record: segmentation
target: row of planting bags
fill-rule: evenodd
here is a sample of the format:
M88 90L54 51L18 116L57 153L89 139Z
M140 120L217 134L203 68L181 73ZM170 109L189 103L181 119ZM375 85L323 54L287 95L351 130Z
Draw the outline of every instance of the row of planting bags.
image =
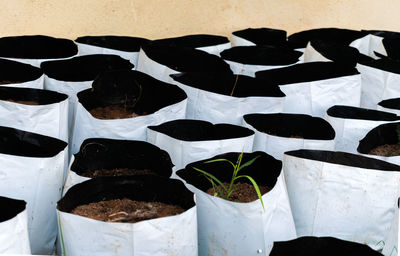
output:
M377 250L384 248L391 254L397 242L397 224L395 216L399 194L399 166L354 154L335 152L331 150L366 154L377 145L397 143L396 115L370 109L375 108L398 113L398 101L385 99L400 97L396 82L400 75L399 54L395 44L400 37L397 33L382 31L353 31L342 29L317 29L294 34L287 40L285 31L269 29L249 29L233 33L231 44L225 37L198 35L152 41L138 38L118 37L83 37L76 40L80 52L72 41L38 36L0 38L1 91L0 96L1 130L0 195L27 201L8 202L10 209L1 225L9 225L10 232L0 232L0 245L20 253L48 254L52 252L57 234L57 216L60 227L59 246L68 255L169 255L197 255L197 248L200 255L268 255L274 242L293 239L299 236L330 236L366 244ZM209 181L193 172L192 166L202 167L203 160L222 153L242 151L257 153L245 154L245 158L261 155L246 171L260 184L274 188L263 196L265 211L257 201L244 204L230 202L205 194ZM177 216L151 220L133 224L101 222L70 214L70 210L80 204L123 197L145 200L150 198L181 205L187 211ZM138 167L156 171L161 178L136 177L130 178L98 178L73 186L88 179L78 174L101 168ZM89 111L96 108L118 104L133 109L137 117L105 120L93 117ZM229 170L219 165L218 175L224 174L229 181ZM69 189L55 211L65 181L64 193ZM35 101L38 105L21 104L17 101ZM181 182L165 179L170 176L184 181L186 188ZM381 158L396 164L397 157ZM42 69L12 61L5 58L28 63ZM89 138L103 138L140 141L120 141ZM224 156L233 160L238 153ZM210 121L181 120L169 121L184 118ZM192 192L196 194L195 208ZM164 150L141 141L147 141ZM86 56L72 57L78 53ZM261 168L265 173L255 172Z

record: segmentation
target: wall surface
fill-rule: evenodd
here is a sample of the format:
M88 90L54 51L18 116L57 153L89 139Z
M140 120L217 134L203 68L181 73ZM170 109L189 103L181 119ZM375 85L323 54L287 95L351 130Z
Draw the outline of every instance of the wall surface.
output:
M400 8L400 0L249 0L0 0L1 7L0 12L0 36L31 34L42 34L73 39L81 35L103 35L107 34L140 36L152 39L195 33L219 34L228 36L233 31L249 27L265 27L285 29L289 34L301 30L320 27L341 27L357 29L382 29L400 31L400 21L398 17Z

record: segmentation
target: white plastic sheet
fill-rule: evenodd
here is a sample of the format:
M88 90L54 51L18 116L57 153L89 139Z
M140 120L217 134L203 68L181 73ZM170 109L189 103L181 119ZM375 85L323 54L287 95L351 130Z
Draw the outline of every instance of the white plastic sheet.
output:
M383 242L388 234L394 213L396 201L399 195L400 181L400 171L392 171L378 170L371 168L363 168L325 162L285 154L283 167L292 210L298 236L332 236L342 239L366 244L376 250L383 248Z
M304 51L302 62L304 63L311 62L315 62L319 61L326 62L333 61L325 57L314 48L311 44L311 42L309 42L306 47Z
M233 34L231 36L231 43L232 47L239 46L255 46L256 44L252 42L241 37L237 36Z
M293 239L297 237L285 184L283 171L279 176L273 189L262 196L265 207L264 212L259 199L249 203L240 203L232 202L216 197L209 195L202 191L197 189L191 185L187 185L189 189L195 192L197 209L198 222L199 256L211 255L248 256L268 255L272 248L274 241L283 241Z
M382 42L383 38L383 37L378 36L370 34L367 35L361 38L357 39L350 44L350 46L355 48L359 50L359 52L363 54L371 57L375 59L379 59L378 58L375 53L376 52L381 54L387 56L387 53L384 46Z
M225 50L230 48L231 47L231 43L229 42L225 43L216 45L207 46L195 48L195 49L203 51L213 55L220 56L220 53Z
M15 58L8 58L2 57L0 58L16 61L23 63L32 65L32 66L40 68L40 66L42 62L58 60L63 60L72 58L76 56L77 55L75 55L68 57L64 58L48 59L33 59Z
M43 75L38 78L38 79L21 83L4 84L0 86L17 87L26 88L43 89L44 87L44 76L46 75Z
M230 65L230 67L234 74L246 75L248 76L255 77L255 73L258 71L265 70L276 69L285 67L296 64L297 63L295 63L288 65L259 65L245 64L237 62L227 60L223 60Z
M0 222L0 255L27 254L31 254L28 232L28 219L27 208L13 218L3 222ZM2 207L7 207L6 205Z
M383 111L395 114L400 116L400 109L390 108L384 107L380 105L377 105L377 110Z
M375 109L377 108L377 104L381 101L387 99L400 97L400 88L398 85L400 82L400 74L390 72L360 64L356 65L358 70L361 74L362 91L361 96L361 107Z
M188 100L186 114L186 118L189 119L205 120L214 123L227 123L239 125L241 124L242 116L251 113L273 113L282 111L285 97L236 97L219 94L191 87L175 81L174 83L183 90L184 90L188 97Z
M389 234L387 238L384 243L384 247L382 251L382 254L386 256L398 256L399 240L398 240L400 236L399 235L399 209L400 208L396 207L395 213L390 230Z
M361 81L361 75L352 75L348 76L344 76L335 78L300 83L286 84L279 87L285 94L284 112L289 113L307 114L318 117L324 117L327 109L334 105L345 105L360 107Z
M78 102L76 112L71 149L71 153L74 154L78 152L81 144L85 139L98 137L103 138L137 140L146 141L146 127L150 125L157 125L170 120L179 119L184 119L186 111L187 99L186 99L179 102L161 109L152 114L130 118L107 120L98 119L92 116L83 106L80 102Z
M53 252L55 240L57 235L56 202L60 199L63 180L64 163L66 154L65 149L53 157L48 157L44 158L38 157L26 157L4 154L0 154L0 195L27 201L28 217L28 225L31 249L33 254L50 254Z

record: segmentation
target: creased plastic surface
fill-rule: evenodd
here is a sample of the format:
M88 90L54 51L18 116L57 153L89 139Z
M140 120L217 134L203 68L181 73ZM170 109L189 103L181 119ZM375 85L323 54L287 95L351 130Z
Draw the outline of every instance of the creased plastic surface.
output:
M21 212L13 218L9 220L0 223L0 255L21 254L31 254L28 232L28 216L26 208L25 210ZM2 207L7 207L6 205Z
M103 138L118 139L137 140L146 141L146 127L150 125L157 125L170 120L185 118L187 101L186 99L175 104L163 108L152 114L130 118L107 120L101 120L94 117L78 102L76 112L71 149L72 154L78 152L81 144L85 139L98 137Z
M232 47L239 46L255 46L256 44L252 42L241 37L237 36L233 34L231 36L231 43Z
M104 222L64 212L57 211L63 235L66 255L104 256L117 255L146 255L163 256L167 255L180 256L197 256L197 230L196 207L193 207L183 213L178 215L133 223L118 223Z
M43 62L56 60L60 60L69 59L75 57L76 55L68 57L64 58L48 59L31 59L15 58L11 58L1 57L2 59L6 59L16 61L27 64L29 64L36 67L40 68L41 63Z
M293 239L297 237L285 184L283 173L281 173L273 189L262 196L265 207L264 212L259 200L248 203L238 203L227 201L223 199L211 196L202 191L195 188L191 185L187 185L189 189L195 192L198 218L199 242L199 256L209 255L250 256L268 255L273 245L273 241L283 241ZM259 249L263 253L258 253Z
M279 160L283 160L284 152L299 149L312 149L329 150L333 150L335 146L335 140L320 140L312 139L294 138L284 137L272 135L265 133L259 131L249 124L243 119L243 126L247 127L251 129L255 132L253 147L253 151L263 151L267 153L275 158Z
M216 123L227 123L239 125L241 124L242 116L251 113L269 113L282 112L285 97L234 97L210 92L185 85L176 81L174 83L183 90L184 90L187 95L188 99L186 114L186 118L189 119L205 120L215 124Z
M375 59L379 59L378 58L375 53L376 52L381 54L387 56L387 53L384 46L382 42L383 38L383 37L378 36L370 34L367 35L361 38L357 39L350 44L350 46L355 48L359 50L360 53L371 57Z
M230 67L234 74L246 75L248 76L255 77L255 73L258 71L265 70L276 69L285 67L293 65L298 63L294 63L289 65L257 65L245 64L227 60L223 60L230 65Z
M220 53L225 50L230 48L232 43L228 42L227 43L215 45L200 47L195 48L195 49L207 52L207 53L215 55L220 56Z
M382 251L382 254L386 256L396 256L398 255L399 241L399 211L398 206L395 211L395 213L390 230L389 234L386 240L385 241L384 247Z
M57 233L56 204L61 196L61 191L63 182L64 160L67 148L53 157L42 158L36 157L23 157L4 154L0 154L0 195L27 201L28 214L28 226L32 254L52 254Z
M389 231L399 194L400 182L400 172L394 171L380 171L372 169L366 169L306 159L285 154L283 167L292 210L298 236L331 236L368 245L376 250L381 249Z
M43 89L44 87L44 76L46 75L42 75L42 76L35 80L30 81L21 83L3 84L1 86L17 87L26 88Z
M361 74L362 84L361 103L361 107L375 109L377 108L377 104L381 101L387 99L400 97L400 87L398 86L400 82L400 74L398 74L367 66L365 65L358 64L357 68Z
M307 45L307 46L304 51L303 58L303 63L321 61L326 62L331 61L316 50L315 49L311 44L310 41Z
M294 113L307 114L318 117L324 117L328 108L334 105L345 105L360 107L361 81L361 75L352 75L350 76L346 76L329 79L307 82L288 84L280 86L280 88L285 94L284 112L289 113Z
M0 126L5 126L27 131L53 137L68 142L68 98L62 101L57 103L42 105L29 105L0 100Z
M102 47L86 44L80 43L76 43L78 47L78 56L88 55L95 54L110 54L117 55L123 58L128 60L133 64L134 64L136 68L138 61L139 52L131 52L118 50Z
M237 138L216 140L196 141L187 141L176 139L170 136L147 128L147 141L155 145L168 152L174 165L175 165L174 169L178 170L185 167L188 164L203 159L209 158L215 155L230 152L251 152L253 144L254 135Z

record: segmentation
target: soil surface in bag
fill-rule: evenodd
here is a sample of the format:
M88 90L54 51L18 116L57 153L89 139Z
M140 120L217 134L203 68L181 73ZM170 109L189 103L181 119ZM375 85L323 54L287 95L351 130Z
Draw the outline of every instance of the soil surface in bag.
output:
M32 105L45 105L57 103L61 102L67 99L68 97L67 95L52 91L39 89L27 88L21 88L4 86L0 86L0 101L7 101L21 104Z
M58 139L38 134L20 130L7 127L0 127L0 154L5 154L18 156L25 157L53 157L66 148L67 143Z
M179 214L186 211L179 206L166 204L159 202L153 202L133 201L125 198L123 199L118 199L106 201L102 201L79 206L70 212L71 213L101 221L112 222L123 222L134 223L140 221L157 218L171 216Z
M392 113L381 111L375 110L356 107L351 106L335 105L327 110L327 114L332 117L347 119L367 120L376 121L395 121L400 119L398 116Z
M188 141L201 141L216 140L231 139L245 137L253 135L254 133L253 131L244 127L235 125L227 124L213 124L209 122L200 120L194 120L183 119L179 120L175 120L167 122L157 126L149 126L148 128L157 132L162 133L179 140Z
M141 115L149 115L163 108L180 102L187 97L184 91L178 87L174 85L162 82L145 74L138 71L131 70L108 71L100 75L93 83L92 88L82 91L78 93L79 102L95 117L102 119L109 119L133 117ZM112 112L105 112L110 109ZM92 114L99 114L97 117Z
M378 103L378 105L379 105L385 108L391 109L395 109L400 110L400 98L394 98L390 99L384 100Z
M353 41L366 35L366 33L364 32L354 30L335 28L321 28L317 29L314 29L302 31L293 34L288 37L288 43L294 48L305 48L310 40L322 40L328 42L338 43L339 44L348 46Z
M218 162L205 163L211 160L220 159L228 159L235 164L240 153L224 153L226 154L221 154L214 157L189 164L183 169L176 172L177 175L188 183L194 186L198 189L211 195L214 195L211 182L203 174L193 168L195 167L208 173L214 176L223 183L226 184L230 183L233 172L233 167L228 162L216 161ZM247 162L257 157L251 165L247 166L240 171L240 175L247 175L253 178L261 189L262 187L262 193L266 193L274 187L281 172L282 162L263 152L258 151L251 153L243 153L242 166ZM247 189L246 194L252 194L254 190L252 183L247 179L240 179L234 183L242 183L241 187L246 185ZM251 201L258 199L258 196L252 196L253 200ZM249 196L245 196L247 201Z
M242 98L247 97L284 97L285 95L276 84L272 84L271 82L243 75L235 75L231 73L203 72L188 72L186 73L170 75L174 80L185 85L202 90L223 95Z
M279 85L291 84L298 83L316 81L335 78L354 75L360 74L359 73L356 68L341 64L333 62L312 62L308 63L297 64L287 67L269 70L261 71L256 72L256 77L270 82Z
M232 73L230 66L219 57L205 52L188 47L178 47L166 45L150 44L142 48L146 55L152 60L158 63L166 66L173 70L180 72L202 72L206 71L213 72L225 72Z
M167 213L171 215L178 214L191 208L195 205L194 200L193 193L189 191L181 181L167 178L150 175L137 175L139 176L105 177L95 178L78 184L70 188L63 198L57 203L57 207L60 211L67 212L73 212L77 207L84 208L79 206L89 205L89 209L104 208L102 215L106 218L110 218L115 221L122 222L138 221L162 216ZM176 208L172 207L173 210L169 210L165 205L177 206ZM136 212L134 216L129 213Z
M4 59L0 59L0 70L3 70L0 74L0 84L7 84L20 83L37 80L43 75L43 72L38 68L30 65L15 61Z
M78 175L91 178L105 176L126 176L147 174L151 174L165 177L169 177L172 173L173 164L167 152L147 142L139 141L117 140L96 138L94 139L86 139L82 144L78 153L74 155L74 161L71 166L71 170Z
M227 200L235 202L245 203L254 201L258 199L259 199L255 189L253 185L239 182L240 183L235 183L233 186L233 191L230 196ZM218 189L211 187L205 192L209 194L209 195L216 196L223 198L218 192ZM273 189L267 186L259 186L260 191L261 195L263 195ZM224 183L225 188L229 188L230 183ZM218 188L222 191L224 191L222 186L218 186Z
M100 73L111 70L130 70L135 66L128 60L124 59L119 56L115 55L95 54L91 55L80 56L69 59L64 60L48 61L42 63L41 68L48 77L61 81L79 82L82 81L91 81L96 79Z
M257 45L270 45L283 46L287 45L287 39L286 41L287 33L287 32L283 30L267 28L248 28L246 29L233 32L232 33L232 34L238 37L242 38L251 42Z
M274 242L274 244L270 256L319 256L323 255L328 256L354 256L358 255L367 256L376 256L383 255L375 251L366 245L348 241L343 240L331 237L309 237L305 236L290 241Z
M287 47L277 46L239 46L230 48L225 50L220 53L222 59L239 63L253 65L280 66L293 64L299 61L299 57L303 55L303 53L292 49Z
M168 46L179 47L183 47L196 48L212 46L229 43L228 37L214 35L202 34L195 34L193 35L188 35L180 37L168 38L153 40L152 43L154 46L158 45L162 46L163 45Z
M302 150L297 150L285 152L285 154L290 156L312 160L334 164L342 165L359 168L376 170L387 171L400 171L400 166L383 161L373 158L371 158L360 155L343 152L317 150L300 149Z
M326 121L324 119L307 115L297 114L285 114L249 114L244 116L244 120L260 132L266 133L270 135L291 138L301 138L315 140L333 140L335 137L335 132L331 125Z
M84 36L76 38L75 42L89 45L117 50L131 52L139 52L141 46L148 44L150 40L143 38L138 37L118 36Z
M10 198L0 196L0 205L2 205L3 206L1 211L0 212L0 223L9 220L13 218L25 210L26 206L26 202L22 200L18 200Z
M33 59L51 59L72 57L78 53L78 49L76 45L73 41L67 39L55 38L47 36L37 35L29 35L25 36L5 37L0 38L0 56L10 58Z
M399 136L398 138L397 128L400 124L400 122L395 122L397 123L393 123L383 124L378 126L369 131L360 142L357 149L358 152L364 154L368 154L384 156L393 156L400 155L398 141L399 143Z

